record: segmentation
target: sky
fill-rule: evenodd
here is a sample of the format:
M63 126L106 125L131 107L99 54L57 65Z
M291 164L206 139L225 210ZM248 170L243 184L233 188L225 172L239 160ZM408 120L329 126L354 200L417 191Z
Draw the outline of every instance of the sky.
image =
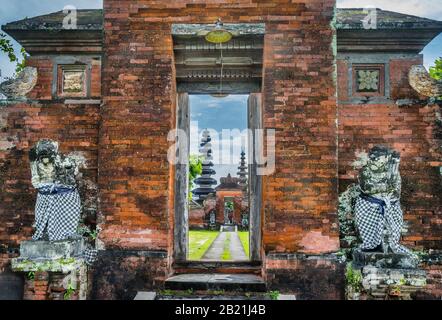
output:
M214 150L215 162L219 161L235 163L229 166L216 166L217 175L214 177L219 181L219 176L224 176L229 172L236 175L241 145L241 139L237 137L231 144L234 149L229 159L225 159L226 151L221 154L225 157L220 160L219 145L215 144L221 129L233 129L244 130L247 125L246 111L247 101L247 96L236 95L221 99L217 99L210 96L191 96L190 100L191 110L191 131L191 153L197 154L199 139L196 133L197 127L200 133L204 128L213 128ZM102 8L102 0L1 0L0 13L0 25L27 17L31 17L62 10L67 5L73 5L79 9L96 8ZM337 0L337 6L343 8L361 8L369 6L438 20L442 20L442 0ZM427 68L434 64L435 59L442 56L442 34L429 44L423 51L425 62ZM0 53L0 81L13 75L15 67L8 59L4 53ZM223 136L219 136L222 146L231 141ZM16 53L20 53L20 46L13 40Z
M225 177L229 173L235 177L240 160L240 154L242 149L247 153L247 141L246 137L247 121L247 103L248 95L232 95L222 98L215 98L209 95L190 95L190 117L191 121L190 132L190 153L195 155L199 153L199 145L201 141L202 133L203 129L208 129L212 139L211 141L214 167L216 173L213 177L220 183L220 177Z

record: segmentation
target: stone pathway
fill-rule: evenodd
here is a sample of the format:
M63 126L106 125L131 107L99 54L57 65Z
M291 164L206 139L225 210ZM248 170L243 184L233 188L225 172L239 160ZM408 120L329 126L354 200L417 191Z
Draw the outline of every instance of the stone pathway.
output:
M230 240L230 252L232 259L233 260L237 261L242 260L248 260L248 258L245 253L244 248L241 242L237 232L229 232L231 233Z
M225 242L230 240L230 252L231 260L236 261L241 261L248 260L241 242L237 233L238 232L220 232L219 234L212 244L203 256L202 260L222 261L222 257L224 250Z

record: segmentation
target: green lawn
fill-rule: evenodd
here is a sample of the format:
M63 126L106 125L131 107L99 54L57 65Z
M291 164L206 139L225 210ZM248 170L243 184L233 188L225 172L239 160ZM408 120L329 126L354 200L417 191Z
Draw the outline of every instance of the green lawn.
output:
M219 231L197 230L189 230L189 253L188 260L200 260L208 249L219 233Z
M242 244L247 257L250 258L249 247L249 231L238 231L238 235Z

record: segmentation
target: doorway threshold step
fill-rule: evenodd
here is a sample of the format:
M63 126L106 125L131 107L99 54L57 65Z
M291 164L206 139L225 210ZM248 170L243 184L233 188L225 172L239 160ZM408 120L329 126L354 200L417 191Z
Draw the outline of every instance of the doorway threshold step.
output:
M198 261L189 261L177 263L174 263L173 267L176 274L241 274L254 274L258 276L262 274L262 262L240 261L214 261L200 260Z
M169 278L165 282L165 288L171 290L221 290L234 291L257 292L262 292L266 291L266 284L262 278L256 275L250 274L204 274L187 274L175 275Z

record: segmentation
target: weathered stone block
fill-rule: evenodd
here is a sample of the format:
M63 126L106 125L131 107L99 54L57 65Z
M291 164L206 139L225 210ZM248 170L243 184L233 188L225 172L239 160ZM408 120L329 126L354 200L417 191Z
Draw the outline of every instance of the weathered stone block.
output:
M77 239L73 240L56 241L52 242L39 240L40 241L23 241L20 245L20 258L33 259L56 259L78 257L82 255L85 249L84 239Z
M414 269L398 269L378 268L371 266L365 266L362 270L362 286L372 299L390 299L394 297L403 300L411 300L411 295L426 286L426 273L424 270Z
M356 266L367 266L371 265L380 268L391 268L408 269L412 269L417 268L418 261L415 257L404 254L398 254L390 253L386 254L379 252L363 252L359 249L356 249L353 254L353 261Z

